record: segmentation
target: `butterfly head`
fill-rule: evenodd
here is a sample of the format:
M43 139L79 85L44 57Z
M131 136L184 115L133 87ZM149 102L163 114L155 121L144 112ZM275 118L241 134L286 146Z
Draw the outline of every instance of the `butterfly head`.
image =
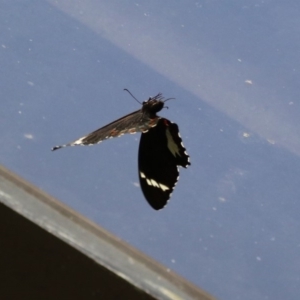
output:
M158 112L163 109L165 100L161 93L160 93L153 97L149 97L149 99L148 100L143 102L143 109L142 107L143 112L150 114L154 114L154 115Z

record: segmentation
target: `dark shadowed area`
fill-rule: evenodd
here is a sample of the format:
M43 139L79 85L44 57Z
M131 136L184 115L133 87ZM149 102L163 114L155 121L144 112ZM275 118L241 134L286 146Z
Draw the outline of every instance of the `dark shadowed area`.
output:
M299 50L300 46L300 4L297 0L251 2L243 0L217 1L127 1L67 0L63 1L17 0L2 0L0 12L0 91L2 108L0 112L0 132L2 140L0 151L0 163L145 253L220 299L233 300L299 299L300 287L300 200L300 133L300 72ZM166 97L176 97L158 114L178 124L184 144L191 158L191 167L180 170L180 179L167 206L161 211L154 211L145 200L139 187L137 168L137 157L140 134L127 135L90 147L71 147L51 152L52 147L74 140L122 116L141 107L122 89L127 87L138 99L143 100L160 92Z

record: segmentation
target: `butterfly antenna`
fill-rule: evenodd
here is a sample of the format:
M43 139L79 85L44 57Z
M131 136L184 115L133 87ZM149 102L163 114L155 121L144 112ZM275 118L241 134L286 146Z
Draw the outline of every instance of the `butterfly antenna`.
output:
M128 92L139 104L143 104L129 91L129 90L125 88L124 90Z
M168 98L163 101L164 103L169 100L174 100L177 98ZM164 108L169 109L169 107L168 106L164 106Z

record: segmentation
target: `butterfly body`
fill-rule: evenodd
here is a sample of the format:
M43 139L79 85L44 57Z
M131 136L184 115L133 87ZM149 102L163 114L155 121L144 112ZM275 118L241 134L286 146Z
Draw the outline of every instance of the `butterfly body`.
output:
M93 145L101 142L107 139L117 137L127 133L132 134L138 132L142 132L139 148L138 165L139 163L139 177L142 190L145 197L149 204L156 210L163 208L169 199L177 181L179 176L178 166L186 167L190 164L188 155L182 143L177 124L173 123L166 119L156 115L159 111L163 109L165 101L160 93L152 97L142 103L142 108L121 118L70 143L53 147L52 151L68 146L85 145Z

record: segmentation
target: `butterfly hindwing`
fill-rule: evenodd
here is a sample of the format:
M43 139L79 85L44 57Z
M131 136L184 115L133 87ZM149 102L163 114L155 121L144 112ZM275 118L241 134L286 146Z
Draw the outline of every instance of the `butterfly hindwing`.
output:
M177 124L173 123L166 119L161 118L155 127L144 133L142 133L139 148L138 165L139 163L139 174L140 184L144 195L149 204L156 210L163 208L169 199L178 179L179 175L178 166L186 167L190 164L188 156L185 149L182 144Z

